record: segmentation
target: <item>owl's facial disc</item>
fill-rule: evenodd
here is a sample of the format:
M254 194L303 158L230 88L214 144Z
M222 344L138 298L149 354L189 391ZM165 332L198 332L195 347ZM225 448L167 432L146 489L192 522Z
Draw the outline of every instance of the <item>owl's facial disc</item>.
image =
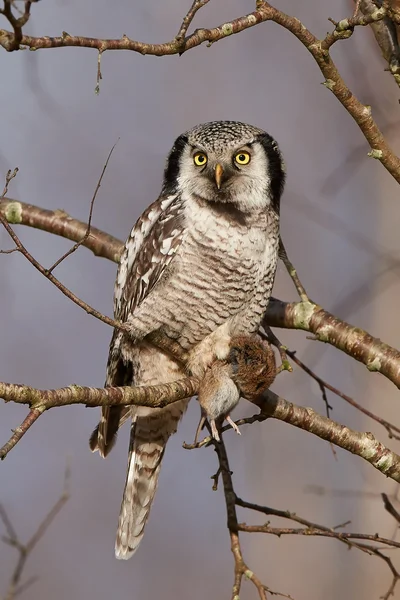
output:
M185 200L197 199L211 203L231 204L239 210L244 212L264 210L272 204L278 211L284 180L283 164L276 142L263 130L239 122L221 121L199 125L178 137L168 158L164 178L163 193L180 193Z

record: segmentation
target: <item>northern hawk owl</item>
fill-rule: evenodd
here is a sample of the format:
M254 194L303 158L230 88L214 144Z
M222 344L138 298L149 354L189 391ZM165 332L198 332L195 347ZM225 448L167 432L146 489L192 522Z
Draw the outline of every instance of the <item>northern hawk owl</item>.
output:
M199 125L178 137L167 158L161 195L140 217L127 239L117 272L114 300L115 318L129 325L130 334L115 330L111 340L107 370L106 386L145 386L173 381L186 376L188 371L201 377L215 360L227 359L231 337L256 333L270 298L277 265L279 236L279 207L285 179L283 162L277 143L264 130L239 122L219 121ZM105 457L112 448L119 427L130 416L132 421L126 482L121 508L115 548L116 558L127 559L135 552L141 540L155 493L162 459L168 438L175 432L189 399L159 409L114 406L102 408L101 422L91 436L90 447ZM186 357L186 370L176 358L179 354Z

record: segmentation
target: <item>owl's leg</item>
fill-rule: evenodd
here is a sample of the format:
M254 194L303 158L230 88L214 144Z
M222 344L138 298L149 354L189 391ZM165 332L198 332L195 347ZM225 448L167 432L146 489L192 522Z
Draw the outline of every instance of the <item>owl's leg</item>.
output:
M230 346L231 338L229 322L226 322L205 338L188 353L186 365L189 371L196 377L203 378L208 368L217 360L224 361L228 358L230 351Z

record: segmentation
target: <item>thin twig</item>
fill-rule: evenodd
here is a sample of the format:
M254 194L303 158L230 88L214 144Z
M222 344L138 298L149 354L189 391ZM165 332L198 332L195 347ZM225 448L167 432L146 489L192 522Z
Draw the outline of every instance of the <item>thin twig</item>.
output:
M372 337L369 333L338 318L321 307L311 302L286 303L272 297L268 306L263 325L291 329L299 329L313 333L318 340L332 345L364 364L370 371L378 371L400 388L400 352L377 338ZM82 240L88 224L72 218L62 210L51 211L13 200L3 200L0 204L0 213L9 223L26 225L76 241ZM124 244L114 237L92 226L90 235L83 245L97 255L118 263ZM124 330L123 324L111 323L116 326Z
M210 435L208 435L199 442L194 442L189 444L183 441L182 448L189 450L198 449L203 447L207 447L213 444L214 438ZM251 424L257 422L262 422L269 418L268 416L262 413L258 413L250 417L244 418L235 421L236 426L239 427L246 424ZM229 424L222 426L220 430L223 433L229 431L234 431L231 425Z
M36 390L28 386L23 386L12 384L0 384L0 397L6 401L18 402L29 405L31 409L29 414L20 426L14 432L10 439L0 450L0 460L4 459L8 453L16 444L42 413L53 405L83 404L87 406L124 405L132 404L154 408L166 406L179 400L193 396L197 393L199 382L197 378L192 377L165 384L161 384L156 386L91 388L74 385L57 390Z
M265 325L261 327L259 333L262 338L267 340L269 343L277 348L279 352L281 360L281 365L277 370L277 374L283 371L288 371L292 373L293 369L287 357L287 347L283 345L273 332L269 326Z
M111 326L120 330L129 332L129 328L127 326L104 315L89 305L74 294L55 277L44 268L28 251L10 225L5 217L0 210L0 222L4 227L14 242L17 248L32 265L61 291L66 296L90 315ZM9 182L7 173L6 180L6 185L5 189L7 192L7 187Z
M217 491L218 489L218 484L219 478L221 474L221 467L219 467L215 474L211 476L212 481L213 479L213 484L212 489L213 491Z
M80 240L61 257L47 270L47 274L50 274L60 263L77 250L80 246L85 244L86 240L88 239L91 232L91 226L93 210L95 201L102 182L103 177L107 168L109 161L114 150L119 140L119 137L116 143L112 146L102 170L101 174L99 178L91 201L86 231L84 235L81 240Z
M5 178L5 185L1 197L0 195L0 200L4 198L8 192L8 188L11 181L11 180L15 178L20 168L16 167L13 171L9 170L8 171Z
M181 48L181 55L184 51L185 40L186 34L197 12L205 5L210 1L208 0L194 0L189 10L183 19L179 30L177 35L176 35L175 39Z
M19 252L19 249L17 248L11 248L13 249L4 250L0 250L0 254L4 254L6 255L11 254L17 252Z
M10 579L8 590L6 591L5 600L12 600L19 595L34 583L38 577L32 577L22 584L20 582L26 563L34 548L46 532L69 498L69 492L68 488L69 480L69 469L67 465L65 473L63 491L61 495L57 501L47 514L27 543L23 544L18 537L4 507L0 503L0 519L3 523L6 529L8 537L3 539L4 542L17 549L19 556L15 567Z
M321 40L312 34L299 19L290 16L277 9L267 2L259 0L256 5L256 10L248 14L210 29L197 29L185 39L184 47L174 38L170 42L158 44L146 43L133 40L125 35L118 39L104 39L70 35L65 32L59 37L44 36L38 37L23 35L17 45L15 33L0 29L0 45L8 51L16 50L22 45L36 50L40 49L62 47L83 47L96 49L102 52L109 50L129 50L145 55L164 56L178 54L198 46L205 42L209 45L262 23L272 21L287 29L299 40L312 55L324 77L324 84L336 97L356 122L370 146L369 156L379 160L395 179L400 183L400 160L387 143L371 114L371 109L358 100L345 84L329 53L330 47L339 40L345 39L352 35L355 27L368 25L383 20L388 10L383 7L370 15L361 15L340 21L334 31ZM391 18L397 20L396 15L391 11Z
M22 39L22 28L27 22L29 20L30 14L31 1L27 0L23 0L25 6L23 14L19 9L18 11L21 15L19 18L15 17L12 11L13 1L11 0L4 0L4 8L0 10L0 14L3 14L7 19L12 27L14 31L13 39L9 41L9 44L7 50L9 51L18 50Z
M44 410L36 409L31 409L29 413L20 426L13 430L13 434L9 440L0 448L0 460L4 458L14 447L28 430L42 414Z
M391 502L387 494L383 493L381 495L384 503L384 507L387 512L400 524L400 515Z
M235 563L234 576L234 582L232 590L232 600L238 600L240 594L241 584L244 576L251 581L257 589L260 600L267 600L266 590L268 589L248 567L243 558L239 535L238 522L235 503L236 495L233 488L232 475L224 442L221 433L221 442L214 442L214 448L217 454L222 477L227 515L227 524L231 541L231 550L233 554Z
M377 534L369 534L340 532L336 531L349 523L347 522L331 528L317 524L303 518L292 512L279 510L247 502L236 496L235 503L238 506L259 512L269 516L273 516L295 521L303 525L305 528L283 528L271 527L268 523L261 526L254 526L243 523L238 524L239 531L250 533L265 533L275 535L279 537L283 535L303 535L309 537L327 537L336 539L345 544L350 548L353 547L368 554L377 556L383 560L388 566L391 571L393 578L390 586L383 598L386 600L391 596L397 583L400 578L400 574L395 568L391 559L380 551L382 550L374 545L358 542L358 540L367 540L375 544L378 543L385 545L385 549L400 548L400 542L381 537Z
M302 302L308 302L309 298L307 293L300 279L294 266L290 260L288 256L281 237L280 236L279 243L279 257L284 264L295 286L300 298Z
M296 354L296 351L292 351L287 348L287 353L294 362L313 379L317 382L325 397L325 401L327 404L326 390L328 390L344 400L358 410L383 426L387 431L389 438L393 438L400 441L400 428L368 410L358 403L351 397L327 382L319 376L299 359ZM331 410L333 408L329 405L328 405Z
M386 562L392 573L393 579L389 589L383 597L386 600L393 594L393 591L400 577L400 573L395 568L391 559L382 553L380 549L375 547L370 544L365 544L352 541L354 539L363 539L388 544L389 547L400 547L400 543L398 544L390 540L373 535L363 534L354 534L338 533L334 531L328 531L316 529L298 528L299 529L287 528L273 528L268 525L262 526L258 526L248 525L241 522L238 526L238 530L242 532L253 533L265 533L274 535L280 537L283 535L302 535L308 537L327 537L336 539L368 554L377 556Z

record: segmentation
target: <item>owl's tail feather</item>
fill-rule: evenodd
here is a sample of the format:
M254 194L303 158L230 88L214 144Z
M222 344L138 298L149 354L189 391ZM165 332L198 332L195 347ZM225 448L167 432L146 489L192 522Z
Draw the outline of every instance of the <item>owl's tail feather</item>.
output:
M129 407L121 406L112 406L110 407L103 407L101 413L101 419L91 436L89 441L89 445L92 452L99 451L100 456L104 458L109 454L115 443L118 431L129 416Z
M186 409L188 400L184 400L169 406L145 417L134 417L131 428L127 475L120 513L115 548L115 554L118 559L129 559L137 549L142 539L156 490L162 460L168 439L176 430L183 413Z
M100 456L105 458L114 446L119 428L125 423L130 414L130 407L124 406L106 406L101 408L101 420L93 432L89 440L89 446L92 452L99 451ZM118 352L119 347L118 340L118 332L115 331L110 346L110 354L107 369L107 375L105 387L114 386L128 386L133 385L133 366L130 361L124 362Z

